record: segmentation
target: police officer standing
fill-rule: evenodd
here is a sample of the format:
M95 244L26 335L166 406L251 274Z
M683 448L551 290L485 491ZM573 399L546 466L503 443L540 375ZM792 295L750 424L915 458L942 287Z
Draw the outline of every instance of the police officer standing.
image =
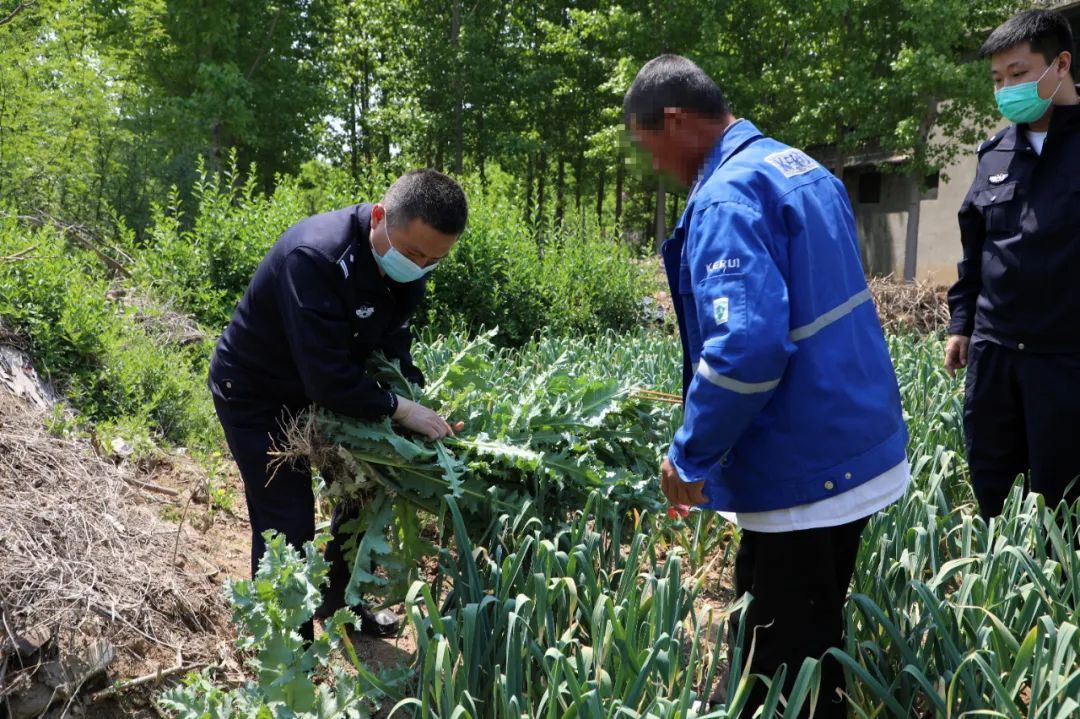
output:
M434 411L389 391L365 373L365 362L377 349L400 362L405 377L420 385L425 380L411 357L409 319L423 299L426 278L454 244L466 225L467 205L463 191L452 178L430 169L408 172L391 185L381 203L361 204L305 219L287 230L264 257L216 348L210 367L209 383L227 442L243 479L252 532L251 564L253 576L265 549L263 531L277 530L297 549L315 536L314 501L310 466L298 460L268 472L271 448L283 445L283 420L313 404L359 419L378 420L388 417L404 428L435 441L457 430ZM350 516L336 509L331 528L335 535L326 551L331 573L318 616L328 616L343 606L349 572L336 531ZM361 606L361 632L380 635L391 632L396 618L388 612L375 616Z
M895 375L861 265L853 215L843 185L808 155L765 136L748 121L733 118L721 90L698 66L685 58L666 54L644 65L623 100L627 129L652 157L654 166L693 186L684 213L662 250L683 345L684 419L661 469L663 491L670 502L720 511L743 529L735 564L736 592L754 597L744 617L743 658L752 653L751 671L771 677L786 664L785 694L790 691L803 663L843 644L843 610L862 532L870 516L900 498L907 487L906 434ZM831 656L824 659L815 717L845 717L843 671ZM766 697L765 685L757 682L742 715L749 717ZM725 701L722 690L711 701Z
M1073 39L1069 22L1057 12L1037 10L1020 13L993 31L980 52L990 60L999 111L1014 124L979 146L976 176L958 214L964 255L959 265L959 278L948 294L951 316L945 366L952 373L966 365L965 433L971 476L981 515L987 519L999 514L1016 476L1027 475L1029 489L1042 493L1048 505L1080 499L1080 483L1065 491L1080 472L1080 246L1080 96L1071 76Z

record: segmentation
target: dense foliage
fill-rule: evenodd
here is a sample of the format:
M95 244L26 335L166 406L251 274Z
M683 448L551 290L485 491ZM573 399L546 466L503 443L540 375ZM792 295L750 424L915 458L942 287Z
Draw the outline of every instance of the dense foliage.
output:
M18 255L19 260L0 262L0 323L20 341L25 340L40 373L53 381L86 421L95 424L98 436L107 447L111 436L120 436L143 450L155 441L208 446L215 444L219 432L204 378L211 345L210 337L142 289L113 280L97 256L67 241L62 233L50 228L27 234L16 221L0 217L0 257Z

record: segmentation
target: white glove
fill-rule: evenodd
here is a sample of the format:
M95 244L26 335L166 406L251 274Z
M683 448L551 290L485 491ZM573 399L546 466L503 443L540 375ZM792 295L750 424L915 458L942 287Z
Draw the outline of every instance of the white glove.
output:
M453 428L437 413L432 410L406 398L398 396L398 406L392 417L395 422L431 440L437 440L454 434Z

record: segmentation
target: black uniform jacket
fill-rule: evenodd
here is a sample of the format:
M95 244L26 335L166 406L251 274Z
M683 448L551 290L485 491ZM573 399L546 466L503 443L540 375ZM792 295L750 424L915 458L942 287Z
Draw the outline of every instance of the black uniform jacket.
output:
M1036 352L1080 353L1080 120L1080 106L1055 106L1041 157L1032 148L1026 134L1027 125L1012 126L980 145L976 177L958 214L964 255L959 265L959 280L949 291L950 334L982 337L1013 349Z
M252 403L300 408L313 402L336 412L363 419L380 419L396 411L397 398L365 373L364 364L376 349L400 360L405 376L421 385L424 378L411 359L409 319L424 297L425 279L402 285L380 275L369 240L371 205L363 204L307 218L286 231L263 259L216 348L210 370L211 390Z

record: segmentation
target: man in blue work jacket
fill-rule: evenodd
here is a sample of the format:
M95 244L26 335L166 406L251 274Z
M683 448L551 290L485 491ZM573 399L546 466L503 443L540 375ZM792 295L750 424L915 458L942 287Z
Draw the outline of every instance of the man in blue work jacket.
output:
M253 576L265 549L263 531L277 530L297 549L315 536L314 503L310 466L298 461L267 471L272 447L285 445L283 419L316 404L341 414L373 421L388 417L404 428L434 441L458 430L433 411L384 388L365 372L365 363L376 350L400 361L404 376L422 386L424 378L411 357L409 319L422 301L427 276L450 250L465 227L468 210L465 195L454 179L433 170L416 170L399 177L379 203L356 205L305 219L287 230L275 243L258 268L217 346L210 367L209 382L219 419L243 480L252 531L251 567ZM338 508L332 520L333 538L325 552L330 563L329 582L318 616L328 616L344 605L349 572L337 530L352 517ZM392 632L396 618L387 611L376 615L359 606L362 633L382 635Z
M734 118L718 85L689 59L665 54L644 65L624 98L627 130L652 157L654 166L692 187L684 213L662 249L684 349L684 418L662 467L662 488L670 503L718 510L743 528L735 566L736 593L754 598L745 614L745 657L754 642L751 671L771 677L782 664L787 666L785 691L789 691L804 660L843 645L844 605L863 528L871 515L901 497L907 485L906 433L895 374L863 272L851 208L842 184L807 154L766 137L748 121ZM815 717L844 717L843 674L836 660L825 659ZM749 717L765 697L765 686L758 683L743 715Z
M1060 13L1028 10L995 29L981 50L989 58L999 109L1013 124L979 146L976 176L958 214L964 259L959 263L959 279L949 292L951 318L945 363L950 373L966 365L965 435L974 492L984 519L999 515L1017 475L1026 475L1030 489L1044 494L1048 506L1080 500L1080 482L1072 483L1080 472L1080 324L1080 94L1071 74L1074 41L1069 23Z

